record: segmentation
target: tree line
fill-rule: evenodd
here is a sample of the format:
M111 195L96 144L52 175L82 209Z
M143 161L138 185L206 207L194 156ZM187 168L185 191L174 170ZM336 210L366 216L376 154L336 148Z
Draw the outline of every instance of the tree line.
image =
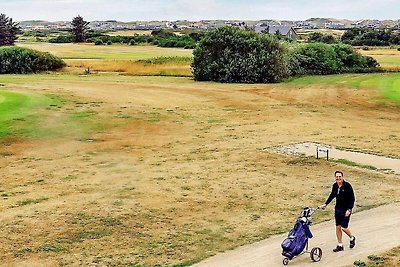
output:
M330 34L323 34L319 32L314 32L309 35L306 41L310 43L314 42L318 42L331 44L340 42L354 46L379 46L400 45L400 30L390 29L378 29L356 28L352 28L347 30L342 34L340 38L337 38Z
M200 81L214 81L230 83L264 83L279 82L290 77L309 74L319 75L354 72L365 72L380 71L378 62L371 57L363 56L354 50L352 46L345 44L327 44L319 43L297 44L285 42L273 36L242 30L232 27L222 27L207 33L200 41L193 52L194 58L192 65L194 79Z

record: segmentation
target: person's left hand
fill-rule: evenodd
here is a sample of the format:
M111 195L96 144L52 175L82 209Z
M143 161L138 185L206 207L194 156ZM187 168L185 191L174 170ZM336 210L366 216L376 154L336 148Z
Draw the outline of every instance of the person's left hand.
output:
M347 210L345 214L345 218L346 217L350 216L351 212L352 211Z

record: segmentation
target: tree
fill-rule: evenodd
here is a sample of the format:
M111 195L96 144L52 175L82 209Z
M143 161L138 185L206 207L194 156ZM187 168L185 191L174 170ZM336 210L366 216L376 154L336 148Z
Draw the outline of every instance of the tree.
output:
M86 38L86 35L89 29L89 25L88 27L89 22L84 21L82 17L79 14L78 16L73 18L72 23L72 32L74 35L74 41L77 42L84 42Z
M319 42L323 43L332 44L337 42L336 38L332 35L329 34L325 35L319 32L312 32L308 37L308 38L307 42L310 43Z
M286 48L281 42L274 37L269 35L261 35L254 32L245 31L235 27L220 27L220 28L207 32L201 40L193 52L194 58L192 65L194 79L198 81L215 81L233 83L231 82L252 83L278 82L288 76L288 72L286 56Z
M17 35L20 31L20 29L18 25L18 23L12 21L12 18L7 17L5 14L0 14L0 46L13 45L16 39L18 38Z

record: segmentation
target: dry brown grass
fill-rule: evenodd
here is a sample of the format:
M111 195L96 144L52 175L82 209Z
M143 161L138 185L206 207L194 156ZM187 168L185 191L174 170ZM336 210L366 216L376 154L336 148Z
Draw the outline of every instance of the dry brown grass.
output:
M67 71L74 73L83 73L89 69L90 71L95 72L115 72L128 74L133 75L147 75L170 76L176 76L187 77L192 76L190 64L171 62L163 64L149 64L144 62L138 61L96 60L66 60L67 66Z
M339 86L233 85L210 83L196 83L188 78L157 77L94 76L59 80L40 75L36 80L6 85L5 90L23 91L27 90L40 94L54 94L72 100L59 109L46 113L56 121L72 111L94 111L103 120L116 126L83 135L72 134L56 139L12 142L2 147L0 152L8 151L8 156L0 157L2 201L0 258L2 264L39 266L76 265L122 266L141 264L148 266L186 264L228 249L286 231L291 227L298 212L305 205L314 206L323 202L330 190L334 170L342 169L357 191L357 211L379 205L400 200L400 186L397 176L350 167L311 158L298 158L268 153L262 148L292 143L312 141L400 157L398 122L400 118L398 106L376 105L370 98L374 96L374 91L354 90ZM331 219L331 214L327 212L318 214L316 221ZM25 200L33 200L26 205L16 205ZM96 141L86 143L87 137Z
M364 50L360 48L358 50L361 54L373 57L374 58L381 64L382 68L388 71L395 72L396 72L400 71L400 51L394 48L387 48L389 47L379 48L369 47L369 50Z

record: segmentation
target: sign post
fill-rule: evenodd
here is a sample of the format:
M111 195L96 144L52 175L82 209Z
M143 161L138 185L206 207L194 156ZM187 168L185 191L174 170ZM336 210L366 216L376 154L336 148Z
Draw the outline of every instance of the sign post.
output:
M321 147L317 146L316 153L317 151L317 159L319 159L319 152L324 153L326 153L326 160L329 161L329 149L326 147Z

